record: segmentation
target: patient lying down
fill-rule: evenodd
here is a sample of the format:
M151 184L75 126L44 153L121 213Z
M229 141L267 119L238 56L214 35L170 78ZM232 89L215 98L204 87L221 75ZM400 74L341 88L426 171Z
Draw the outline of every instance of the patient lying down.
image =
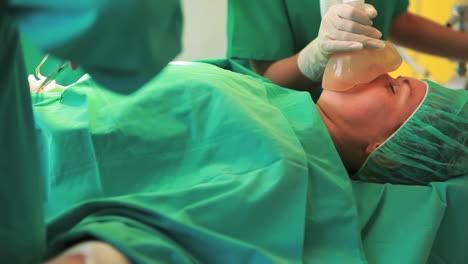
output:
M468 173L468 135L467 91L453 91L431 83L405 77L393 78L384 74L369 83L354 86L351 90L343 92L333 92L325 90L319 100L317 106L339 152L343 162L353 177L358 179L401 184L427 184L432 181L441 181Z
M371 82L354 86L352 89L341 92L324 90L316 105L321 117L329 132L344 164L350 174L355 178L372 181L407 184L426 184L432 181L444 180L456 175L468 174L467 131L466 91L452 91L434 84L407 77L392 78L387 74L382 74ZM66 88L53 82L44 91L62 91ZM31 91L36 91L40 82L31 75L29 80ZM429 146L423 142L430 142Z
M277 245L265 235L273 232L270 227L282 226L283 230L275 229L275 233L286 231L295 242L284 240L290 245L297 243L301 249L326 242L306 244L312 240L302 238L304 230L295 230L302 220L310 218L310 208L304 205L319 198L307 190L310 182L328 182L324 186L343 178L347 170L351 177L365 181L401 184L427 184L433 181L441 181L468 173L467 123L468 113L466 107L468 92L448 90L433 83L402 77L394 79L385 74L368 83L358 85L345 92L324 91L315 106L307 93L288 90L254 77L227 71L204 63L171 64L158 78L131 96L123 97L101 91L97 96L104 103L87 106L94 111L89 122L93 154L102 170L95 176L107 192L117 197L118 207L128 208L135 202L134 213L120 214L123 218L136 217L125 221L121 231L106 233L105 225L109 218L98 219L113 211L91 212L99 206L76 212L54 222L54 234L50 234L51 241L58 235L52 255L74 243L101 238L125 253L125 257L113 248L103 248L117 259L138 263L138 259L157 244L177 252L185 252L201 263L223 263L223 251L240 262L252 255L252 250L265 257L275 256L276 261L290 259L303 260L302 253L293 256L286 245ZM146 243L152 239L152 233L134 233L139 227L133 221L154 227L172 242L155 238L152 246L123 248L127 242L120 243L118 232L126 234L124 241L140 241ZM89 221L96 225L81 225L73 220L84 212L93 216ZM148 253L156 263L171 259L170 254ZM254 225L255 238L235 226L251 227L253 219L263 225ZM219 260L208 251L216 240ZM135 166L136 176L128 178L129 166ZM68 92L73 93L73 87L63 94L63 104L67 104ZM86 254L86 250L73 250L71 255ZM209 206L209 218L204 211L196 208ZM311 228L315 225L313 221L303 224ZM112 105L103 105L113 100L121 100ZM184 244L185 237L190 237L192 242ZM79 186L70 187L63 188L69 192ZM111 196L101 199L113 203ZM86 248L101 247L94 243ZM52 190L62 187L54 183ZM129 152L122 163L122 154ZM146 217L154 212L158 216ZM87 96L94 96L90 89ZM298 225L291 224L298 218ZM90 98L89 103L98 102ZM151 196L151 203L145 202Z

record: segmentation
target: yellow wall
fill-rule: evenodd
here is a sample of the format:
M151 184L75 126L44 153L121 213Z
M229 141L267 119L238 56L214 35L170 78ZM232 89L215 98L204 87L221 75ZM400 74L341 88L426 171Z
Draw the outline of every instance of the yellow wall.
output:
M409 10L420 15L444 25L451 16L451 12L452 6L459 0L410 0L410 5ZM441 84L445 84L455 73L455 63L443 58L431 56L406 49L409 55L419 64L429 71L429 73L433 76L435 81ZM400 76L398 75L409 76L421 79L425 77L415 72L410 66L403 62L403 65L396 71L390 74L393 76Z

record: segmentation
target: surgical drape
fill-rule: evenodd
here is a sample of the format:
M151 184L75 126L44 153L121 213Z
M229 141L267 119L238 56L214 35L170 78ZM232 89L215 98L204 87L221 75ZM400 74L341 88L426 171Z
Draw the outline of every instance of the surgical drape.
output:
M363 263L356 207L353 202L351 183L316 108L308 94L282 88L252 74L247 76L204 63L173 63L156 78L128 98L99 88L92 80L79 83L65 91L62 99L59 94L35 94L34 103L48 178L48 215L55 215L48 228L49 254L54 255L70 244L92 238L96 238L112 244L136 263L303 263L314 259L329 263ZM236 64L225 61L214 61L216 65L245 73L250 73Z
M461 263L468 258L466 247L468 242L467 211L462 209L468 198L468 175L427 186L411 186L355 182L351 185L320 120L306 114L315 112L309 95L280 88L234 63L220 59L209 63L249 76L235 75L207 65L181 63L170 66L166 72L130 99L98 89L91 79L75 84L63 93L34 93L33 101L48 180L46 212L50 219L49 234L51 256L69 244L92 238L101 239L116 246L137 263L197 263L376 263L380 264L449 263ZM268 161L281 156L286 158L268 165ZM309 165L306 174L302 162L305 157ZM159 135L173 140L158 142ZM307 183L306 191L298 186L300 182ZM245 128L248 123L250 128L266 128L252 131ZM256 171L247 170L255 166L263 167ZM240 173L232 173L237 167Z

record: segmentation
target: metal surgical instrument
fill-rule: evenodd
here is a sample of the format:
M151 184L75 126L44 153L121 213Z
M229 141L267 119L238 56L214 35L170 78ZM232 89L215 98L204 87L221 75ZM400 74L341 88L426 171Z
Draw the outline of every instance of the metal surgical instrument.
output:
M58 65L54 68L50 74L46 76L46 77L41 74L41 68L48 58L50 56L47 54L42 60L36 68L35 70L36 76L40 79L44 79L42 83L40 85L37 92L41 92L44 88L58 77L66 68L69 64L69 63L64 61L60 61Z

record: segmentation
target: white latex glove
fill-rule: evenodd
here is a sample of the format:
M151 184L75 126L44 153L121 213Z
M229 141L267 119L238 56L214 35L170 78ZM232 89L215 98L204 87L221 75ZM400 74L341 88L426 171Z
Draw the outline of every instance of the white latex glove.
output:
M39 89L40 86L44 80L45 79L39 79L39 80L33 75L29 75L28 77L28 81L31 93L32 92L39 92ZM57 87L64 88L66 87L59 85L54 81L52 81L46 86L40 92L46 92Z
M298 66L302 73L308 78L315 81L321 80L322 75L331 53L342 51L353 51L360 50L364 48L373 49L384 49L385 43L378 39L382 37L382 33L373 27L371 19L377 16L377 11L371 4L364 4L364 10L358 8L349 4L337 4L331 6L322 19L318 36L302 50L300 52L298 58Z
M63 254L44 264L111 264L130 264L129 260L122 254L116 249L105 243L97 241L87 241L79 244L64 252Z

